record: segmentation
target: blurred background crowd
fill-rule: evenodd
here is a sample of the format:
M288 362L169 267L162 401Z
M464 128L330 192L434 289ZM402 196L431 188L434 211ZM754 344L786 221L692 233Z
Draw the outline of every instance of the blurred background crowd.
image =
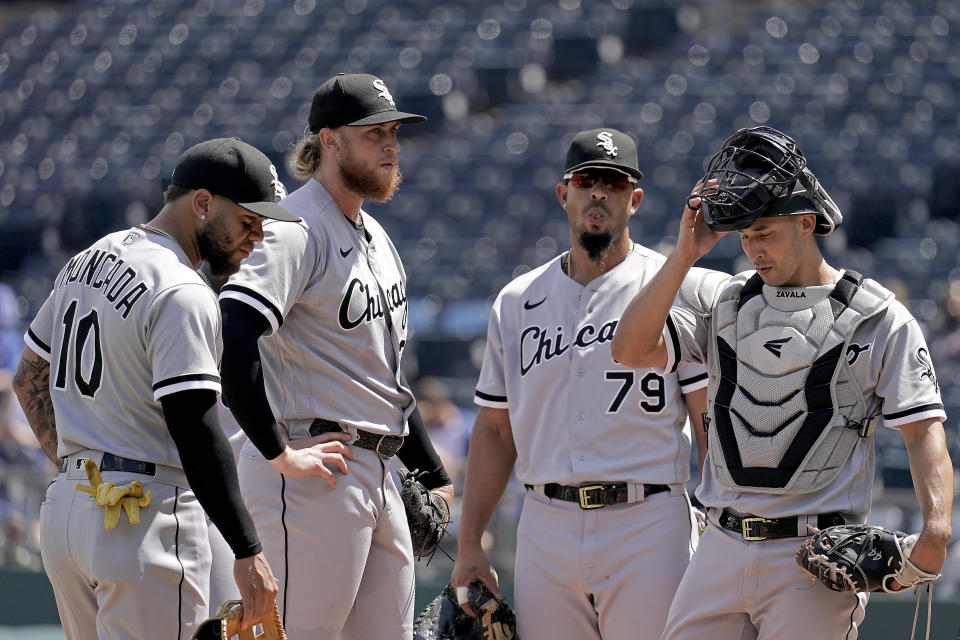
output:
M335 72L369 72L383 78L402 110L426 114L430 121L401 132L403 183L394 202L367 208L386 227L402 255L409 277L411 339L404 364L438 447L453 471L463 467L473 416L472 402L491 301L505 282L563 252L569 244L566 219L553 194L572 133L600 126L618 127L638 140L645 198L632 223L633 239L664 252L670 248L685 197L721 141L738 128L766 124L795 136L811 167L844 213L844 226L823 242L828 261L873 276L895 291L926 330L949 419L946 425L953 461L960 462L960 98L960 0L60 0L0 1L0 563L39 570L36 536L37 507L52 472L9 390L25 327L49 291L54 275L71 255L108 231L144 222L160 208L162 190L179 154L201 139L237 135L271 155L289 189L297 184L288 165L290 150L303 131L314 89ZM872 521L907 531L920 530L905 449L897 431L880 429L878 439L878 467ZM509 576L520 491L512 486L489 530L491 557ZM736 272L748 267L733 236L702 261L702 266ZM960 582L960 544L953 543L938 597L956 598ZM420 571L449 573L449 564L438 561Z

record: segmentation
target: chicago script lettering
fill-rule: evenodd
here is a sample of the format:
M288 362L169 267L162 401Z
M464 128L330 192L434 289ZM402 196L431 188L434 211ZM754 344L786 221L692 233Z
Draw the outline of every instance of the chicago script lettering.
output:
M384 289L384 296L380 295L379 286L366 284L358 278L354 278L349 283L339 308L338 317L340 326L346 330L353 329L364 323L368 323L384 316L384 298L388 312L392 312L402 307L403 311L402 327L406 324L406 307L407 299L403 283L398 282L389 287Z
M577 332L572 343L564 342L565 338L562 327L557 327L555 331L551 334L547 328L536 326L527 327L522 331L520 341L521 363L521 376L525 375L533 368L553 358L564 354L571 346L582 349L590 347L595 344L601 344L612 340L618 321L613 320L602 325L598 328L590 324L583 325Z

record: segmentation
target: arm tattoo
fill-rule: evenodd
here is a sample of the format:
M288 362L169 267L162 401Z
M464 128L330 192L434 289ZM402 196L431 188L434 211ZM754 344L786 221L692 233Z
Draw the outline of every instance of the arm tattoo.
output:
M13 380L13 387L29 423L48 458L55 464L59 464L57 453L58 439L54 411L49 389L50 364L27 350L22 357Z

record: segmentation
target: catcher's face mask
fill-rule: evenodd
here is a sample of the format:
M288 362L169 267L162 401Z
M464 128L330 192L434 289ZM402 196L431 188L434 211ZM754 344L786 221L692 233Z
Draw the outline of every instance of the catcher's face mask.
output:
M699 190L690 197L700 197L705 219L710 229L717 231L730 231L745 228L764 213L773 202L792 193L799 177L806 165L806 160L794 141L784 133L768 126L740 130L726 140L721 150L711 158ZM716 180L716 185L707 185L710 180Z

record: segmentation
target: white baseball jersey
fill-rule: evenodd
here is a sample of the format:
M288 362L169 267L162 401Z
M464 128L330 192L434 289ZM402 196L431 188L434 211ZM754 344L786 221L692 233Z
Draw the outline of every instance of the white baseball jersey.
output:
M52 291L24 336L27 345L50 364L50 391L57 419L59 458L87 449L106 451L123 457L177 467L182 464L163 417L159 399L166 395L187 389L208 389L219 392L220 316L215 295L194 269L179 244L172 238L136 228L107 235L71 259L58 275Z
M846 352L846 361L869 407L876 407L887 427L894 427L929 418L946 419L927 345L918 324L902 304L893 300L885 310L865 320L856 327ZM844 467L828 485L815 491L775 494L733 490L720 484L711 469L712 463L705 464L703 480L696 495L706 506L725 507L741 512L773 518L807 514L839 512L862 518L869 511L874 472L873 438L861 438ZM670 313L663 333L669 359L664 370L669 372L679 362L704 362L716 357L709 311L731 276L714 272L702 278L696 297L705 303L706 314L699 314L688 305L675 306ZM802 288L762 286L762 295L769 308L782 311L807 309L831 294L834 288L834 284ZM778 357L789 358L792 345L784 341L768 346Z
M652 369L630 369L611 360L610 343L625 306L664 263L664 256L636 244L621 264L584 286L563 274L560 257L511 281L501 292L494 303L489 323L486 350L475 397L477 405L508 410L517 451L516 474L521 482L533 485L555 482L573 484L592 481L661 484L683 483L688 479L691 434L681 394L706 386L708 376L700 363L679 366L677 373L661 375Z
M312 178L279 203L302 219L301 223L264 224L264 238L220 292L221 299L236 299L257 309L270 323L271 331L260 342L266 392L275 416L296 437L305 436L314 417L326 418L375 433L406 435L406 419L414 408L413 394L399 381L399 363L407 332L406 275L396 249L380 225L361 210L362 228L358 229L344 216L326 188Z

